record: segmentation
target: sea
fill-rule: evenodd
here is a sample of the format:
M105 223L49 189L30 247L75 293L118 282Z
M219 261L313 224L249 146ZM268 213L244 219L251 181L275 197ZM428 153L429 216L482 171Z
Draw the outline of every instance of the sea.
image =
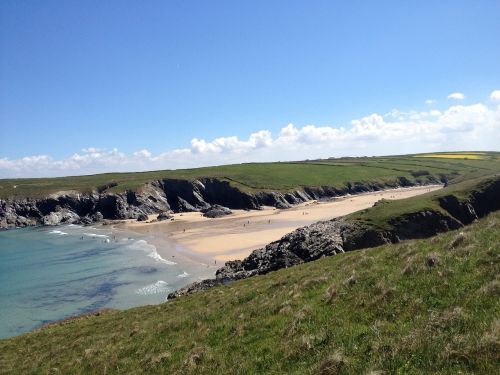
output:
M170 249L168 255L161 256L149 237L104 226L96 227L67 225L55 227L34 227L0 231L0 339L15 336L65 318L106 308L121 309L165 302L169 293L192 282L214 276L214 268L205 263L182 256L182 250L174 244L166 244Z

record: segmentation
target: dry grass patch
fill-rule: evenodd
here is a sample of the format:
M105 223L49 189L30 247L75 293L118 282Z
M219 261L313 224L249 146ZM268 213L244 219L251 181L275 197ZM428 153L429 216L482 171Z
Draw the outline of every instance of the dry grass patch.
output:
M347 287L351 287L358 283L358 278L356 274L354 272L350 277L345 280L343 284Z
M196 347L191 350L188 354L183 364L184 368L193 368L201 364L201 363L207 356L207 349L202 347Z
M318 367L318 373L321 375L334 375L341 374L345 369L346 371L347 361L345 357L341 351L334 351L321 361Z
M498 318L493 321L489 331L485 332L481 339L480 345L482 349L487 351L495 355L496 360L500 362L500 319Z
M326 303L330 303L336 298L338 294L337 287L334 283L333 285L326 289L324 296L324 300Z
M498 275L495 279L484 284L479 290L480 293L492 296L493 297L499 298L500 296L500 281Z

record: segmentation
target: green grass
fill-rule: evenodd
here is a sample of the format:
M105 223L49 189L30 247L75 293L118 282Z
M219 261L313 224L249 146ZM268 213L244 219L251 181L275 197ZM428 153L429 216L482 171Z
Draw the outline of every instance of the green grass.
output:
M73 190L81 192L88 192L112 183L117 184L106 191L121 192L128 190L138 191L145 183L164 178L178 178L190 180L205 177L213 177L229 181L232 185L249 192L262 191L289 191L304 187L327 186L342 188L349 182L393 182L398 177L405 177L414 182L418 178L425 179L428 175L439 179L443 174L452 179L472 173L489 174L500 171L500 154L491 152L482 155L483 159L473 160L438 158L416 158L412 156L345 158L307 161L291 163L253 163L190 169L157 171L134 173L113 173L85 176L54 178L26 179L0 179L0 198L43 197L55 192ZM423 175L417 176L424 171Z
M498 173L490 176L485 176L480 172L474 172L462 177L456 178L453 182L445 188L428 193L401 200L384 200L383 203L370 208L356 212L346 216L349 220L355 220L376 228L385 229L392 229L390 222L398 219L406 215L426 210L430 210L440 212L446 215L450 214L441 208L439 202L439 198L449 195L454 195L460 200L467 198L473 190L479 191L489 182L499 178Z
M371 373L400 374L493 374L499 372L500 334L500 251L500 213L495 213L468 227L424 240L411 241L343 254L218 287L160 305L105 313L57 325L0 342L0 373L129 374L135 373L196 374L367 374Z

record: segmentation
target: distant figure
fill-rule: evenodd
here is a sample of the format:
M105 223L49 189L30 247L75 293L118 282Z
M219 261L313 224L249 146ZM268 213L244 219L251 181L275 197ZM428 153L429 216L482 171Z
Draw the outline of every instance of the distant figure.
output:
M268 222L270 225L271 220L269 218Z
M214 260L214 264L216 265L216 260Z
M183 230L183 233L185 233L185 227Z
M250 223L249 219L247 223L249 224Z
M246 225L244 222L243 226L245 227Z

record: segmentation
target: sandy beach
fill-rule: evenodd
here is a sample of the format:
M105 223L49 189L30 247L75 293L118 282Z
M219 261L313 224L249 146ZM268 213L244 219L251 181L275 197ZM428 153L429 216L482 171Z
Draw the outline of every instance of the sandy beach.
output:
M212 265L219 265L228 260L241 259L249 255L252 251L280 238L284 235L300 227L308 225L321 220L326 220L349 214L356 211L371 207L377 201L381 199L402 199L440 189L442 185L431 185L421 187L401 188L342 197L324 202L312 201L283 210L272 207L265 207L261 210L246 211L242 210L233 210L233 214L220 218L211 219L203 217L200 212L179 213L174 215L174 221L149 222L157 217L152 214L147 222L128 221L116 227L154 236L159 240L164 239L178 244L178 252L185 252L184 256L202 259ZM171 258L171 248L165 250L161 248L161 241L157 245L157 250L160 255Z

